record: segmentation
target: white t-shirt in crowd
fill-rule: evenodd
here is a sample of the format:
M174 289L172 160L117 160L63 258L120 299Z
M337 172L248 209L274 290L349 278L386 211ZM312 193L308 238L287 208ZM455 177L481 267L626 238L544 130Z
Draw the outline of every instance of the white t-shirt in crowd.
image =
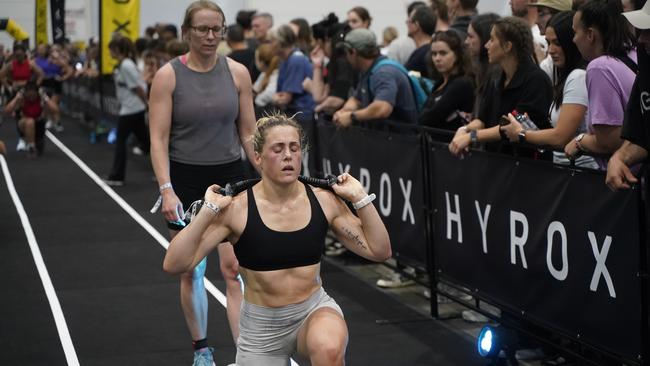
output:
M553 80L553 75L554 67L552 59L550 55L548 53L547 57L540 62L539 67L548 75L551 80Z
M277 69L272 72L269 81L265 89L258 92L255 98L255 105L259 107L263 107L269 104L273 101L273 97L277 90L277 85L279 70ZM259 91L262 81L265 77L266 73L262 71L253 85L253 90Z
M115 69L113 74L116 87L116 94L117 98L120 103L120 108L119 115L129 115L144 111L146 108L144 101L139 97L133 89L139 86L146 90L146 85L140 76L135 63L129 58L125 58L117 68Z
M533 38L533 42L539 46L544 54L547 55L548 49L548 44L545 37L541 34L541 32L537 24L536 24L531 27L531 31Z
M579 104L588 107L588 96L586 82L586 71L581 69L575 69L567 77L563 90L563 97L562 104ZM598 165L592 157L588 156L579 156L575 162L576 166L598 169ZM560 113L560 108L556 108L554 101L550 108L550 119L551 125L555 128L557 125ZM570 161L563 152L554 152L553 161L558 164L570 165ZM575 135L587 132L587 125L585 117L587 114L586 112Z
M412 53L415 51L416 47L415 41L409 37L401 37L396 39L388 46L387 57L400 63L403 65L408 61Z

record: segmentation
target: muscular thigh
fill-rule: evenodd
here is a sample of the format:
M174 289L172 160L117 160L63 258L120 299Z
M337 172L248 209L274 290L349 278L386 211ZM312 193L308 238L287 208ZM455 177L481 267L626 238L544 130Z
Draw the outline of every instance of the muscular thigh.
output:
M343 348L347 345L348 334L347 325L341 313L334 308L330 307L321 307L312 313L300 328L297 338L297 350L300 355L309 358L310 351L320 349L324 342L330 342Z

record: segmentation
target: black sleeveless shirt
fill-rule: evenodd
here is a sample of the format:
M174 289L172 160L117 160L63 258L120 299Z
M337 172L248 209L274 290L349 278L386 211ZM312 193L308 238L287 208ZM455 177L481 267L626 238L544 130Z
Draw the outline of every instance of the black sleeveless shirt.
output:
M248 212L246 225L238 241L233 247L238 261L241 266L256 271L266 271L292 268L316 264L320 262L324 247L325 239L329 225L320 205L311 188L305 183L305 187L310 204L311 212L311 219L305 227L296 231L282 232L272 230L264 224L259 214L253 192L252 187L247 190L248 202Z

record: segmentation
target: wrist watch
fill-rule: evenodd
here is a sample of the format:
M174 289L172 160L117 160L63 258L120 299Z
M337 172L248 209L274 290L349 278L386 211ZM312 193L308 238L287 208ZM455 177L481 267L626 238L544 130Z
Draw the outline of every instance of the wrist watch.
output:
M477 130L472 130L469 132L470 136L470 142L473 143L477 143L478 141L477 134Z
M358 121L357 117L355 113L356 112L351 112L350 115L351 121L355 123L359 122Z
M524 129L522 129L518 134L518 139L519 143L525 143L526 141L526 132L528 132Z
M574 140L579 151L586 152L586 150L582 147L581 142L585 135L585 133L580 133Z

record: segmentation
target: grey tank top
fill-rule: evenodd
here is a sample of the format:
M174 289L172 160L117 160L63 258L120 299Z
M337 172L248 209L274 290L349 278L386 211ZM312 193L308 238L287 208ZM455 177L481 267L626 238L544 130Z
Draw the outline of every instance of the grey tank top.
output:
M172 96L172 119L169 146L169 156L171 161L195 165L218 165L232 162L241 158L241 146L236 122L239 112L239 96L225 56L219 56L215 67L207 72L199 72L192 70L180 60L182 56L170 61L175 73L176 84Z

